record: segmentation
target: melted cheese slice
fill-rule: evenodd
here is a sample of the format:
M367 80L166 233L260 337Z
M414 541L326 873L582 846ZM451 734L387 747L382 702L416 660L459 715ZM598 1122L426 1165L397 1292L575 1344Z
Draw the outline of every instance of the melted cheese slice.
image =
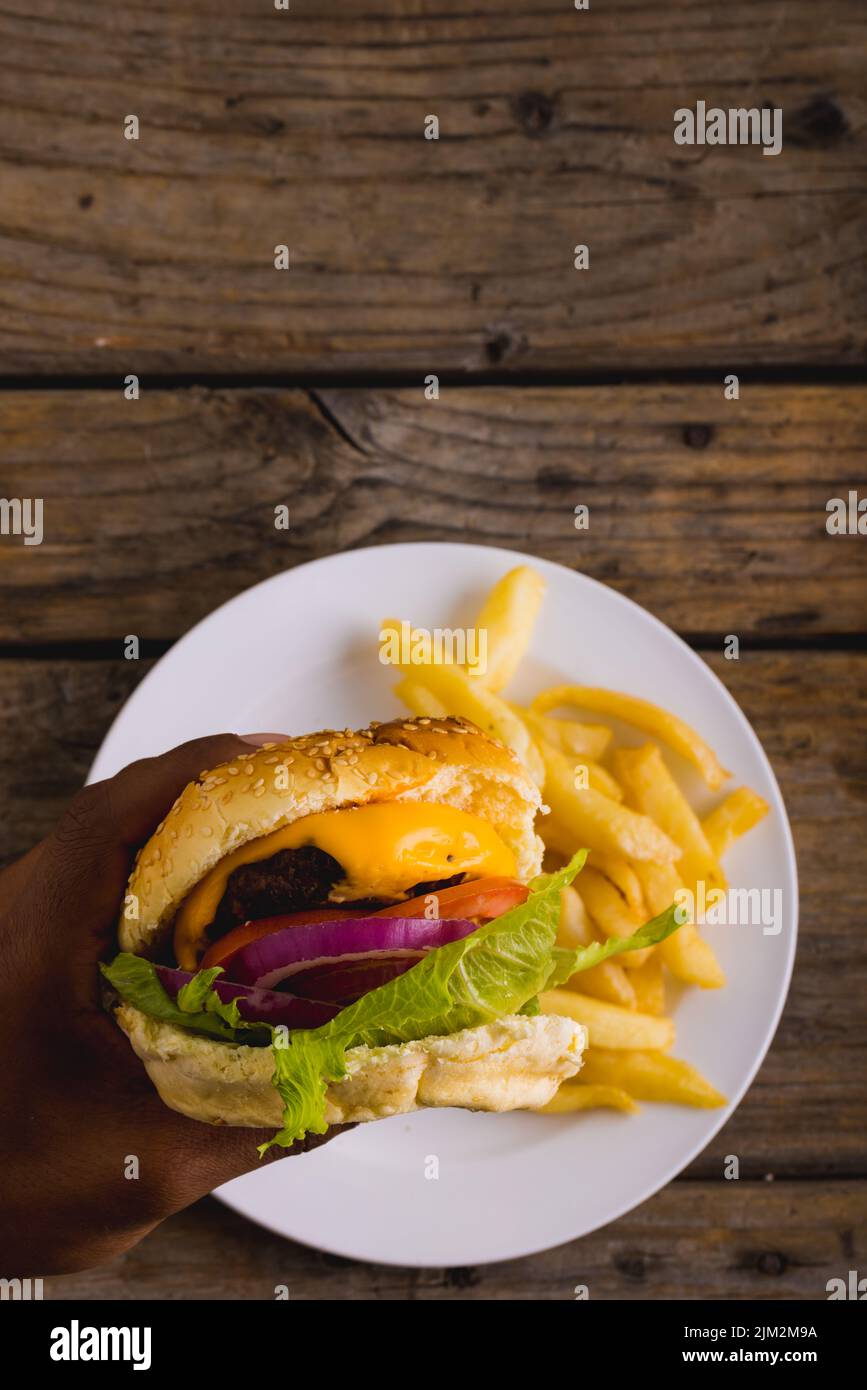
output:
M447 878L459 873L481 876L516 876L514 855L486 821L452 807L428 803L405 802L376 804L311 815L248 843L221 860L190 892L177 915L174 938L176 958L181 969L195 970L206 945L203 935L215 916L230 874L239 866L268 859L280 851L312 845L332 856L344 869L344 877L331 891L328 901L336 903L368 898L398 899L417 883Z

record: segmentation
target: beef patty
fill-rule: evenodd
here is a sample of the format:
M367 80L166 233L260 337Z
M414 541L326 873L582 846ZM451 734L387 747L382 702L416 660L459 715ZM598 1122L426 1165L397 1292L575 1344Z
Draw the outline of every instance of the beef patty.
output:
M311 845L279 851L270 858L240 866L231 873L209 934L213 941L241 923L300 911L319 906L325 902L332 888L343 876L343 869L337 860L317 847Z
M337 860L319 848L311 845L279 851L267 859L240 866L231 873L208 936L211 941L217 940L242 923L313 909L326 904L331 890L344 876L344 870ZM459 873L445 880L421 882L407 892L407 899L438 891L461 882L465 875ZM370 899L351 905L363 911L373 911L388 904Z

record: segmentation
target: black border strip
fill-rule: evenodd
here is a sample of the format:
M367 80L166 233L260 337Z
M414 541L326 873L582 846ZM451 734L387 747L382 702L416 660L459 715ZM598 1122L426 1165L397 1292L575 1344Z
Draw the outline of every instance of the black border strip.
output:
M92 375L0 374L0 392L76 390L80 391L121 390L124 376L133 371L139 376L140 384L150 390L213 389L306 389L323 390L343 388L370 390L419 386L426 374L436 374L441 386L466 388L499 386L560 388L602 386L657 385L671 386L718 385L724 376L734 372L742 382L754 385L867 385L867 365L779 365L722 363L717 366L691 369L639 368L622 370L574 371L515 370L483 371L438 370L435 363L410 371L349 371L324 374L320 372L240 373L199 372L163 373L137 370L133 350L129 362L115 372Z
M123 636L114 638L32 643L0 642L0 660L58 661L67 660L88 661L123 660ZM794 635L739 635L740 652L783 652L802 651L806 653L839 652L867 652L867 632ZM686 632L678 634L690 647L699 652L722 652L726 638L723 633ZM141 638L139 660L155 659L165 654L184 635L179 633L177 637Z

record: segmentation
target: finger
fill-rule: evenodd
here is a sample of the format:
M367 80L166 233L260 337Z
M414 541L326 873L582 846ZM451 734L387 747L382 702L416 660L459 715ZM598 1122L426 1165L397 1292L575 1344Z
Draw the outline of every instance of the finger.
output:
M280 734L237 735L228 733L193 740L178 746L161 755L136 761L111 778L83 790L73 801L57 832L62 840L84 839L87 843L119 843L128 848L141 845L165 816L176 798L189 783L200 779L216 766L249 751L251 746L280 741L288 736Z
M52 835L45 841L35 877L35 900L31 905L32 920L77 939L95 942L99 955L116 920L129 871L132 848L143 843L158 825L185 786L219 764L250 751L253 745L280 741L285 735L248 735L223 734L187 742L162 755L134 762L110 779L88 786L76 795Z
M311 1134L287 1148L271 1145L260 1158L258 1148L271 1141L274 1129L221 1128L218 1140L211 1126L197 1126L207 1131L207 1141L196 1144L196 1158L185 1166L185 1171L180 1181L180 1189L174 1195L177 1209L213 1191L221 1185L267 1164L310 1153L356 1127L355 1123L330 1126L324 1134Z
M260 1158L258 1149L273 1139L276 1128L250 1128L208 1124L182 1115L163 1102L139 1059L134 1054L122 1032L106 1014L105 1021L112 1030L105 1057L114 1077L114 1085L102 1101L113 1108L119 1156L135 1150L137 1141L149 1155L148 1166L155 1168L165 1181L162 1198L171 1210L178 1210L230 1180L286 1157L306 1154L357 1126L353 1123L332 1125L321 1135L311 1133L286 1149L273 1143Z

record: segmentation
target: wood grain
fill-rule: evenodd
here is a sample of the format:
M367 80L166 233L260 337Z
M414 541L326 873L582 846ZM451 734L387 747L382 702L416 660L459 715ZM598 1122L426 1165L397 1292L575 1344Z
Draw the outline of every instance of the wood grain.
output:
M0 371L7 373L365 371L591 370L622 367L815 363L864 363L865 345L864 60L867 20L861 0L741 0L721 7L683 0L661 6L614 0L584 11L517 0L419 0L293 1L289 14L246 0L225 9L206 0L115 6L90 0L33 0L0 13L0 163L5 191L0 226ZM700 99L709 106L777 106L783 110L783 152L769 159L756 147L675 146L673 112ZM573 247L590 246L590 271L573 269ZM277 244L290 247L290 270L273 269ZM140 118L140 139L122 137L127 114ZM423 138L427 115L440 118L440 140Z
M4 392L0 397L3 496L44 498L45 540L41 546L24 546L20 537L0 537L0 642L21 643L175 638L235 592L297 563L346 548L409 540L471 540L526 550L591 574L636 599L680 632L772 641L862 632L867 592L867 549L861 536L828 536L826 502L862 485L867 389L860 387L744 387L740 401L725 401L718 386L643 386L563 389L479 388L447 390L434 402L420 391L145 390L139 401L126 401L121 391ZM590 506L590 530L575 531L574 507ZM275 506L290 507L290 530L275 530Z
M861 871L867 780L863 711L867 708L867 653L744 653L738 662L726 661L718 652L704 654L745 710L772 759L794 827L801 879L801 922L797 962L790 997L775 1041L755 1083L732 1119L688 1171L693 1178L719 1179L727 1154L738 1154L743 1178L756 1179L771 1171L780 1178L867 1176L867 1098L862 1060L867 1053L867 1019L859 1002L867 989L863 937L867 908L867 884ZM64 803L82 781L109 721L151 663L118 659L111 661L0 661L0 863L21 853L48 831Z
M45 1298L271 1300L277 1285L288 1285L290 1300L539 1300L573 1300L577 1284L587 1286L590 1299L758 1299L825 1300L827 1280L864 1266L867 1255L867 1182L805 1183L722 1181L673 1184L612 1226L572 1243L518 1261L468 1268L420 1270L366 1265L313 1251L252 1227L211 1198L167 1222L136 1249L107 1268L46 1280Z

